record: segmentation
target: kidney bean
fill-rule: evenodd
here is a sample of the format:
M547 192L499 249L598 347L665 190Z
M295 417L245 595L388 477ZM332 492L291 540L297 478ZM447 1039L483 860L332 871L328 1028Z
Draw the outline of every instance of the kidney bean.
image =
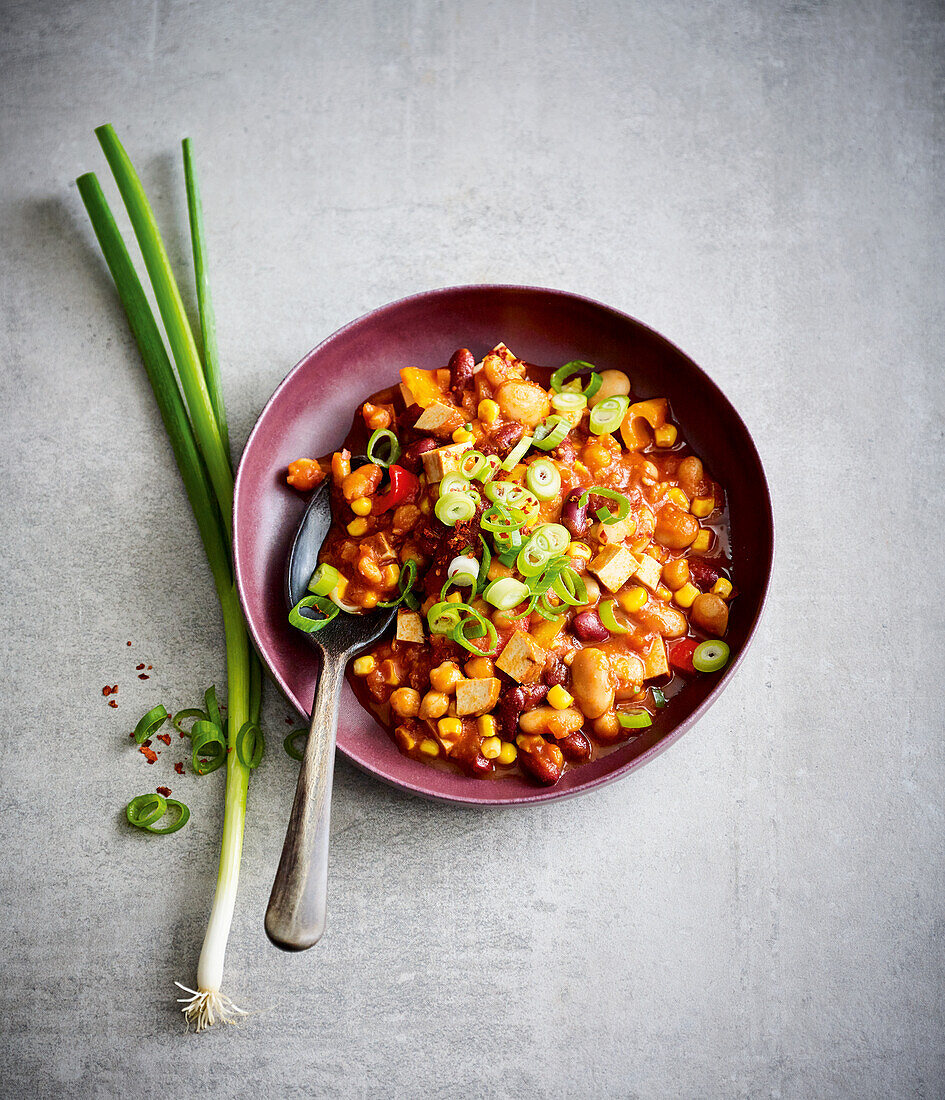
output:
M569 436L566 436L556 448L552 452L553 457L562 462L568 465L573 465L577 458L577 454L576 449Z
M706 559L697 557L689 557L688 561L690 577L697 587L703 589L710 588L722 576L723 563L710 561Z
M421 455L439 446L438 442L431 438L423 438L408 445L401 454L398 464L415 475L420 472L422 462Z
M556 742L567 761L574 763L580 763L585 761L589 758L591 751L591 746L587 737L579 731L570 733L567 737Z
M519 718L523 711L537 705L545 696L550 688L548 684L532 684L528 685L519 685L501 694L499 703L494 713L500 729L506 740L513 740L518 731Z
M522 686L524 704L523 709L530 709L535 706L544 699L549 690L549 685L540 683L535 683Z
M475 360L471 352L465 348L459 348L451 357L448 365L451 375L451 392L457 404L461 405L469 381L474 376Z
M582 508L579 503L584 491L581 487L570 491L565 497L562 505L561 518L561 523L574 538L581 538L587 531L589 524L587 516L587 503Z
M509 422L498 427L491 433L485 449L481 445L479 449L502 455L506 455L521 438L524 432L523 426L517 423Z
M579 613L572 621L571 628L574 634L583 642L594 642L603 641L610 637L610 633L601 620L596 610L589 610Z
M565 685L568 675L568 669L561 658L552 653L548 656L543 671L543 679L545 683L549 688L558 685Z
M517 739L519 752L518 761L523 770L543 784L552 785L561 777L564 764L564 757L560 748L546 741L540 735L526 735Z

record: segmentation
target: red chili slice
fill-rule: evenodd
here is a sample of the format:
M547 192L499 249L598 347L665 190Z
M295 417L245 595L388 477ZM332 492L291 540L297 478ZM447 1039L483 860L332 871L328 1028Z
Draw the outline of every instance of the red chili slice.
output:
M396 465L391 465L387 471L390 478L390 487L387 492L373 497L372 508L372 514L380 514L394 508L415 496L419 491L419 481L417 477L405 469Z

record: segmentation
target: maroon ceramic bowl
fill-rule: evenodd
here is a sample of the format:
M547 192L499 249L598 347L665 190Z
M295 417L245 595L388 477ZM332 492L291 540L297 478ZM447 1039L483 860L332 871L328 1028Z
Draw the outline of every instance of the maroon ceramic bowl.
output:
M528 362L556 366L576 358L628 372L637 396L667 396L683 434L728 492L737 598L733 604L728 637L734 658L722 675L701 677L686 687L642 736L595 761L569 772L552 788L537 787L519 779L478 780L433 769L401 755L384 729L360 706L346 683L340 713L337 746L360 768L411 793L457 803L488 805L546 801L588 791L643 766L687 730L721 694L743 657L762 612L772 567L773 529L769 491L758 453L742 419L712 380L673 344L640 322L603 304L566 292L529 287L481 285L441 289L408 297L376 310L345 326L305 356L281 383L261 413L244 449L235 484L234 545L236 574L245 615L258 650L281 689L301 714L309 714L318 672L315 654L303 636L289 627L282 594L286 555L307 499L285 485L285 468L294 458L328 453L345 437L357 408L372 392L393 384L401 367L441 368L458 346L468 346L478 358L501 339Z

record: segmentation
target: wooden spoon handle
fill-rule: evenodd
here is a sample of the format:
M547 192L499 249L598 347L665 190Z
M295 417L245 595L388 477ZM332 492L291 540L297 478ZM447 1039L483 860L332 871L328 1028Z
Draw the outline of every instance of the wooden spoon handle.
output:
M271 941L283 950L298 951L312 947L324 933L326 921L327 884L331 794L338 711L346 657L324 654L313 706L310 731L298 778L296 793L279 864L266 913L265 928Z

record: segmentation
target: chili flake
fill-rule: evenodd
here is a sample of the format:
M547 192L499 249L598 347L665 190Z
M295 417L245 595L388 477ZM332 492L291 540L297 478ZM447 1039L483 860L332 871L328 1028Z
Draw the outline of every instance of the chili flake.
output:
M146 742L140 746L139 750L146 758L149 764L154 764L157 759L157 754L150 748Z
M172 793L171 789L165 786L158 786L156 789L157 793L165 797L165 798L170 797Z

